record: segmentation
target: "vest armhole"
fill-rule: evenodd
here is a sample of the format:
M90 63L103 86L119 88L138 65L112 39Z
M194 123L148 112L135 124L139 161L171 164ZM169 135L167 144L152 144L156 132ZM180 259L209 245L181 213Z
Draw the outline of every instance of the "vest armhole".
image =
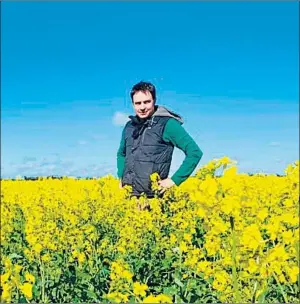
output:
M173 145L172 144L170 141L168 142L163 139L163 135L165 131L166 126L171 117L165 117L166 121L163 126L162 131L162 141L167 144L169 145Z
M126 137L128 129L131 127L131 121L129 121L125 124L124 128L123 133L124 131L124 140L126 140L127 136Z

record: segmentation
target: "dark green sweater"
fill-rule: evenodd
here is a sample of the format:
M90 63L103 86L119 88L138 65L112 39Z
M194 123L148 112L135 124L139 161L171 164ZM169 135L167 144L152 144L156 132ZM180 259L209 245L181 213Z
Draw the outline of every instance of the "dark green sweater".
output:
M177 186L178 186L188 178L192 173L198 164L202 157L203 153L197 144L176 119L170 118L166 124L163 135L163 140L167 142L171 142L174 146L182 150L185 154L185 158L181 165L171 178ZM125 161L125 150L124 129L122 135L122 136L119 148L117 154L117 159L118 177L121 178L123 174L124 167Z

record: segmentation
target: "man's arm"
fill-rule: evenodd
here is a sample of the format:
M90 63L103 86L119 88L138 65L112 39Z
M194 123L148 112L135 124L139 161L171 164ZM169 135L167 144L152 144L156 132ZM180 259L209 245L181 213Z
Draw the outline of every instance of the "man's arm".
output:
M192 173L198 164L202 157L203 153L199 147L193 139L176 119L170 118L165 127L163 135L163 139L167 142L171 142L174 146L182 150L185 154L185 158L181 165L171 178L176 185L178 186L188 178Z
M118 151L117 152L117 174L119 179L121 179L123 175L123 173L125 162L126 151L125 146L125 127L123 130L121 139Z

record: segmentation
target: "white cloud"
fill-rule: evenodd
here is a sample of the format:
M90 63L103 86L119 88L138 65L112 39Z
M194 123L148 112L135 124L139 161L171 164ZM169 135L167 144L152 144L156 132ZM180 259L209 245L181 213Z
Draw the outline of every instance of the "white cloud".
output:
M117 126L124 126L127 122L128 121L129 121L128 115L126 113L120 112L116 112L113 117L112 120L113 124Z
M84 140L79 140L78 143L80 145L86 145L88 142Z
M26 156L23 158L23 163L25 163L37 161L37 158L36 157Z
M64 175L66 170L69 170L73 168L74 164L73 160L62 159L58 154L55 158L49 156L39 159L32 157L25 156L22 162L17 164L15 163L11 164L10 168L11 172L7 172L6 175L13 177L18 175L27 176L36 176L59 175Z
M276 141L272 142L268 145L275 147L278 146L280 146L280 142L274 142Z
M283 163L283 159L279 158L275 158L275 162L280 164Z
M90 164L83 166L79 166L75 167L75 166L64 171L64 175L66 175L78 177L99 177L104 176L108 174L112 174L115 172L115 168L109 166L104 162L105 163L97 164Z
M92 139L96 141L99 140L104 140L108 138L108 136L107 135L99 134L101 135L93 134L91 137Z

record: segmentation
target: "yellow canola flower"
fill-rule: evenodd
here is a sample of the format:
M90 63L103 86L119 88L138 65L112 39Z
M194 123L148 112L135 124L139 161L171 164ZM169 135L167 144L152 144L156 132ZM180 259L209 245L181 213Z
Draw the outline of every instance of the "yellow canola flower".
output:
M11 273L9 272L7 273L5 273L0 276L1 282L0 280L1 284L1 285L7 283L8 282L11 275Z
M127 270L126 270L121 273L121 277L123 277L123 278L128 280L132 279L133 275L132 273Z
M248 263L249 265L247 269L245 270L247 270L251 273L255 273L258 269L258 266L256 262L253 258L250 258Z
M28 282L33 284L34 282L35 284L35 277L31 274L27 272L25 274L25 280Z
M237 176L237 167L235 166L233 166L225 170L224 171L224 178L231 179Z
M211 262L207 261L200 261L197 266L197 272L206 272L206 271L211 264Z
M288 244L292 244L294 240L294 236L292 231L290 230L286 231L285 230L282 234L282 238L284 243Z
M127 303L128 301L128 296L126 295L121 294L123 293L117 292L114 292L110 293L105 296L108 300L118 303Z
M201 218L205 218L207 215L207 214L206 210L201 207L198 208L200 209L198 209L196 214Z
M1 284L2 288L1 300L8 302L11 302L12 292L12 286L8 283L3 283L5 284Z
M172 298L170 296L163 294L161 294L156 297L156 301L159 301L156 303L172 303Z
M263 244L263 240L258 226L255 224L253 224L249 226L244 229L241 239L241 243L247 248L251 248L249 249L255 250L261 245Z
M145 298L142 302L143 303L172 303L172 298L170 296L162 294L155 296L154 295L150 295Z
M40 244L38 243L34 245L33 249L38 255L40 253L43 248L44 247Z
M221 211L225 213L227 215L231 214L238 202L237 202L235 198L231 197L224 197L226 198L222 200Z
M21 269L22 271L23 266L17 264L15 265L14 266L14 270L16 273L20 273Z
M236 260L238 272L238 286L244 302L252 302L253 290L266 290L275 273L281 285L288 284L295 290L298 278L299 226L299 161L287 167L283 176L256 174L252 175L240 174L229 158L225 157L210 162L198 170L194 177L190 177L180 186L171 188L163 199L142 199L130 198L130 187L126 190L119 190L119 181L112 176L82 180L67 177L61 180L41 178L37 181L14 180L14 181L3 180L1 184L1 218L2 224L1 243L5 252L15 252L15 248L23 252L24 260L23 265L38 265L39 258L52 269L47 274L53 279L58 278L66 266L63 262L69 263L94 276L98 276L99 264L95 259L103 258L103 264L108 265L106 269L107 281L103 283L109 288L108 298L117 302L127 302L133 298L134 292L139 293L138 299L152 302L169 301L161 295L146 295L153 290L149 280L149 289L143 290L142 285L133 282L133 278L140 279L147 275L159 276L162 266L165 272L173 270L166 267L182 267L182 278L191 278L196 274L211 282L210 288L214 286L220 301L230 303L234 302L231 277L227 279L226 273L231 273L232 265L233 239L232 222L236 238ZM22 286L29 300L31 285L42 278L22 272L22 266L4 254L1 282L3 290L2 299L10 299L12 303L17 301L17 286ZM158 273L140 273L144 266L138 267L135 258L142 262L165 255L164 266L160 260L154 260ZM22 247L23 243L13 243L10 238L13 232L22 230L29 247ZM137 207L139 202L151 206L150 210L139 211ZM152 183L155 188L160 177L157 175L152 177ZM164 282L165 287L171 287L172 279ZM286 294L290 303L294 301L292 295ZM184 289L191 288L187 279ZM86 261L87 266L84 270L81 264ZM224 173L217 177L215 171ZM33 301L41 301L38 297ZM64 301L61 297L56 301Z
M179 246L180 251L183 252L183 253L188 251L188 248L185 242L183 241L182 241Z
M172 233L170 235L170 244L173 245L175 244L177 240L176 236Z
M282 215L282 221L290 225L294 226L299 225L299 219L296 215L296 214L290 212L288 213L284 213L286 214Z
M85 254L82 252L78 254L78 261L81 265L85 260Z
M287 271L289 278L290 276L290 282L292 283L296 283L299 275L300 273L299 267L295 265L292 265L294 266L288 268L288 273Z
M139 296L139 295L143 297L146 296L146 291L148 288L149 287L145 284L142 284L138 282L135 282L133 285L133 291L135 295Z
M184 236L184 240L188 242L189 244L192 240L192 235L188 233L185 233Z
M8 257L4 257L3 260L4 266L7 270L11 270L13 268L12 264L13 265L11 261Z
M267 217L269 213L267 208L264 208L262 209L258 212L257 217L261 220L259 221L264 221Z
M278 244L280 245L278 245L270 250L266 260L269 263L273 263L273 266L275 261L282 262L286 262L284 261L288 260L289 256L284 247L285 246Z
M221 272L216 273L213 284L213 288L219 291L224 291L227 287L229 281L230 283L230 277L227 272L223 271L219 271Z
M49 253L44 254L41 258L41 260L45 262L49 262L51 259L51 257Z
M119 252L124 254L125 252L126 254L126 249L122 246L118 246L117 249Z
M143 303L159 303L156 297L157 296L151 295L147 296L147 297L143 299Z
M25 283L19 287L20 289L27 299L31 299L32 297L32 287L33 287L31 283Z

